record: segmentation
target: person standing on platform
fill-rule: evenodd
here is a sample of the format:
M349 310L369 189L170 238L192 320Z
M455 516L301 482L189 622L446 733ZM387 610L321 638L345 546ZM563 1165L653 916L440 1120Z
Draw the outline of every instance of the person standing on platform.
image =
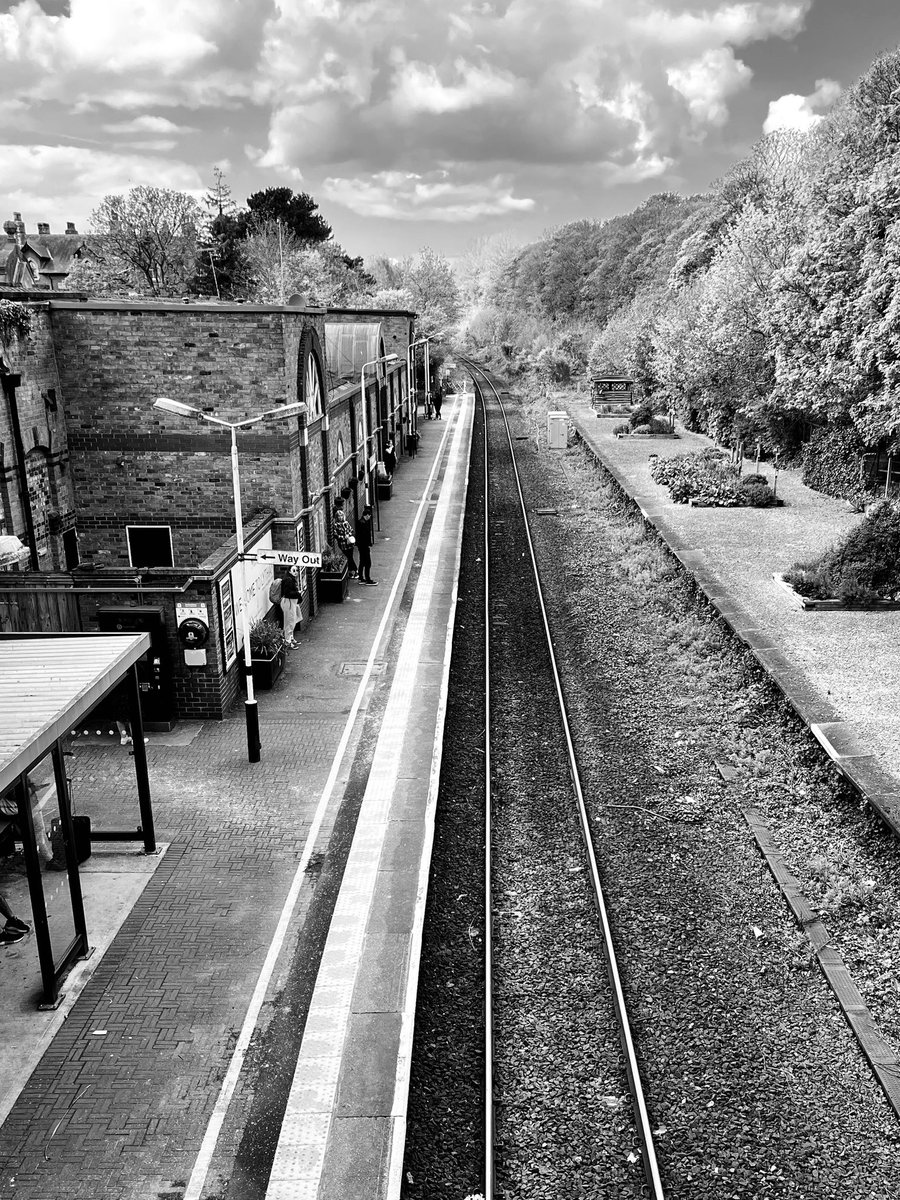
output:
M344 500L340 497L335 500L333 514L333 526L335 540L344 554L347 561L351 578L355 576L357 572L353 547L355 543L355 538L344 509Z
M297 625L302 620L299 607L300 599L300 593L297 574L297 568L292 568L284 574L281 583L281 596L280 603L283 619L283 632L286 645L290 648L298 646L299 642L295 640L294 633Z
M439 384L435 389L433 395L433 404L435 416L435 419L440 420L442 419L441 413L443 398L443 393Z
M374 540L374 536L371 505L366 505L360 517L356 523L356 540L359 552L359 580L369 585L377 586L377 582L371 578L371 550Z
M385 445L383 460L389 476L392 476L396 468L396 455L393 442L390 438Z

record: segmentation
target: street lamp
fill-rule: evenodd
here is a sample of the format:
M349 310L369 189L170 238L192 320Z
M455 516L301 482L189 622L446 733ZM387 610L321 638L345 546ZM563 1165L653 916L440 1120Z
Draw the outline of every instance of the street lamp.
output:
M399 356L395 353L390 353L364 363L361 368L360 381L361 398L363 413L363 442L364 464L364 483L365 503L371 505L369 473L369 462L368 443L369 439L368 418L368 409L365 390L365 372L367 368L382 363L393 363L399 361Z
M258 710L253 684L245 576L243 526L236 430L267 420L283 419L300 415L306 411L306 403L294 403L275 408L238 422L229 422L213 416L191 405L164 397L158 397L153 404L154 408L181 416L199 419L230 430L231 436L231 457L238 561L239 567L241 626L243 642L245 685L245 711L249 762L260 761L260 744Z
M424 345L426 350L425 368L426 372L426 394L429 380L428 372L429 368L428 344L433 335L429 335L411 343L408 347L407 353L408 373L408 386L411 391L411 398L409 428L409 434L414 433L414 426L417 426L417 389L415 385L415 350L420 345Z

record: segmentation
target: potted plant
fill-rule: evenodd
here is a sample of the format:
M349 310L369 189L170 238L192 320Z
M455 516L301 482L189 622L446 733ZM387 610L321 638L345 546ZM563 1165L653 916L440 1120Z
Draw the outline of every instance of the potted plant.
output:
M383 461L378 461L376 465L375 478L378 497L379 501L387 501L391 499L392 495L392 477Z
M261 688L271 688L283 669L285 658L285 640L281 627L272 619L263 619L255 622L250 629L251 665L254 685Z
M346 557L342 552L327 544L322 549L322 565L317 572L317 596L320 604L326 602L339 603L343 601L349 590L349 569Z

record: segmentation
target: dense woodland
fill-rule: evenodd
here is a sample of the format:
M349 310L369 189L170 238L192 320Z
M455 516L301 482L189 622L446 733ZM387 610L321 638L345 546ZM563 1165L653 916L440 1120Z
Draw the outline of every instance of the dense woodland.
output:
M662 411L672 407L689 427L706 431L722 442L761 440L764 452L824 463L833 491L847 491L859 480L859 455L865 448L900 449L900 51L881 56L820 123L808 131L770 134L705 194L685 197L670 193L652 196L634 211L603 222L584 220L548 232L539 242L518 249L502 241L480 245L462 267L465 292L471 299L463 336L471 348L501 347L500 360L514 369L531 369L550 384L587 369L631 374Z

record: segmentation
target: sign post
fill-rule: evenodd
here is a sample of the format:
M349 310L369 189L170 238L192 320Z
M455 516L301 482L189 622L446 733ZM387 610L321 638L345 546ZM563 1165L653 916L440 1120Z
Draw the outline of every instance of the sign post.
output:
M256 562L269 563L281 566L293 566L311 568L322 566L322 556L320 552L304 551L288 551L263 549L242 555L243 560Z

